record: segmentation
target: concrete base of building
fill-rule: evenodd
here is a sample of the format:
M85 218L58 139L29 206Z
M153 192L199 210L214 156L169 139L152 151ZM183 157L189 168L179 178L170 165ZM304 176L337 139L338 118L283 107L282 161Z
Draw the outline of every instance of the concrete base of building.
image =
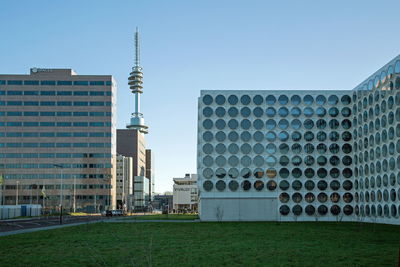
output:
M277 221L278 207L277 198L206 198L201 200L199 217L201 221Z
M399 217L388 217L380 216L370 217L356 216L355 214L349 215L345 215L341 213L337 216L333 215L329 213L325 215L320 215L316 212L312 215L308 215L303 212L300 216L296 216L292 213L285 215L281 215L279 211L279 200L275 198L265 198L261 197L259 198L202 198L199 205L199 215L200 221L268 221L291 222L350 222L387 224L400 225Z

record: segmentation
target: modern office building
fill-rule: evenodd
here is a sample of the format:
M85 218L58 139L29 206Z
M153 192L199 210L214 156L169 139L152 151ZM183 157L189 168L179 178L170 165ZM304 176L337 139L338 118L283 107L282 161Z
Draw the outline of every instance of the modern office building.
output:
M117 203L116 205L117 209L122 209L127 211L132 209L133 205L133 157L126 157L121 155L117 155L116 166L116 199Z
M155 169L154 154L151 149L146 149L146 176L149 180L149 195L150 201L152 201L155 194Z
M209 90L201 91L198 109L198 167L200 199L199 207L201 220L208 221L270 220L281 221L361 221L400 224L400 55L369 77L353 90L253 90L235 91Z
M163 212L166 213L171 213L173 210L173 195L163 194L165 195L155 194L151 203L151 204L154 210L158 210Z
M5 204L43 204L47 208L63 207L70 210L99 211L109 207L114 207L116 202L115 185L115 164L116 144L115 123L116 84L111 75L77 75L72 69L44 69L32 68L29 75L0 75L0 174L4 175L5 188L4 195Z
M133 177L129 177L128 179L133 181L133 196L129 196L133 198L133 210L146 210L149 204L152 183L146 175L146 147L145 136L148 132L148 127L144 122L144 117L140 110L140 96L143 92L143 77L142 68L140 65L140 47L139 32L136 30L135 39L135 63L128 79L130 88L135 98L135 109L131 116L130 122L126 125L127 129L117 129L117 154L127 157L131 157L133 161L133 168L132 173Z
M187 174L182 178L173 178L174 183L173 188L173 210L176 212L197 212L198 208L198 203L197 174Z

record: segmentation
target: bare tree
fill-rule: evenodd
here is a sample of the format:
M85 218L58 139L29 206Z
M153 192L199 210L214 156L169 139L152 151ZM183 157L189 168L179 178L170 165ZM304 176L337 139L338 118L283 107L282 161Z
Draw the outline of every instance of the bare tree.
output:
M216 214L215 214L218 221L221 222L223 217L224 212L222 207L218 206L216 209Z
M319 220L319 213L317 212L316 211L314 217L315 215L315 222L318 222Z

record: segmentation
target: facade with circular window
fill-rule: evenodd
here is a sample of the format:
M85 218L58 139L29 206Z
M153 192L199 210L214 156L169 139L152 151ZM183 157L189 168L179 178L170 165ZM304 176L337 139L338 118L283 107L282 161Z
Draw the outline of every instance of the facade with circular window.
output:
M353 93L353 102L351 118L354 130L353 143L353 153L346 148L353 160L353 183L346 186L353 186L355 192L354 197L354 211L357 217L362 217L365 221L391 223L399 223L400 201L400 138L400 59L395 59L359 85Z
M361 216L371 221L399 222L400 202L400 77L400 62L398 74L395 70L396 63L391 62L393 71L386 69L384 77L378 81L374 81L371 89L369 80L363 83L368 87L358 87L354 90L284 91L202 91L199 101L198 142L198 164L200 200L200 219L206 220L230 220L333 221L354 221Z

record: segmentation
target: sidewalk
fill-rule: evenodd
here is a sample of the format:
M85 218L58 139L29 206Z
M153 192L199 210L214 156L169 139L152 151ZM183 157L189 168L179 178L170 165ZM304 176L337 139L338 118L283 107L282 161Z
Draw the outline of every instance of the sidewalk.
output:
M5 236L13 235L18 234L34 232L46 230L50 230L55 229L66 227L75 226L86 224L91 224L93 223L104 222L108 220L100 220L98 221L92 221L75 223L58 225L41 227L35 228L24 229L12 231L2 232L0 233L0 237Z
M194 220L142 220L128 219L130 220L124 219L112 219L104 222L115 223L136 223L155 222L159 222L166 223L170 222L177 223L191 223L202 222L198 219Z
M105 219L94 221L88 221L68 224L48 226L33 228L17 230L12 231L0 232L0 237L18 234L34 232L48 230L57 229L65 227L75 226L87 224L98 223L102 222L107 223L197 223L202 222L198 219L194 220L138 220L133 218L128 220L127 219L119 218L107 218L109 219Z

